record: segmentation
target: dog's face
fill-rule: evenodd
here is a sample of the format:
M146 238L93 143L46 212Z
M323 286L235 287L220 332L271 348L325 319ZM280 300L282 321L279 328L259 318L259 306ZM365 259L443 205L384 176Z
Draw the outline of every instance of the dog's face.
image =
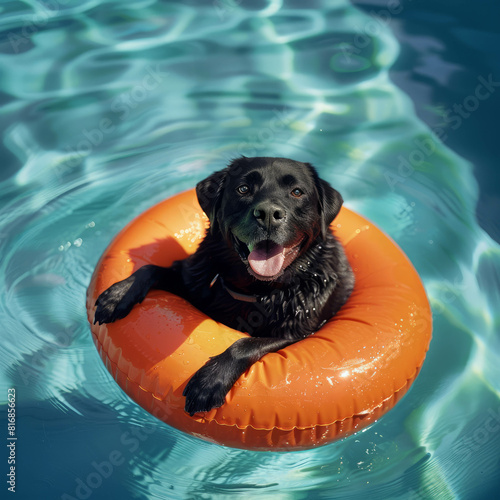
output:
M197 193L200 204L210 220L212 233L220 231L229 246L237 252L251 275L262 281L274 280L319 237L324 237L329 226L339 211L342 204L342 196L327 183L319 178L312 165L282 158L243 158L234 161L225 169L215 173L197 185Z

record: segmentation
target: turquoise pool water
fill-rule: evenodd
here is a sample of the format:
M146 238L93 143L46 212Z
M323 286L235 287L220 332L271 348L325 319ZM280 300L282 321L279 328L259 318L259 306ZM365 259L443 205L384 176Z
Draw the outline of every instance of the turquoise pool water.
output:
M7 401L9 387L16 392L15 468L18 499L221 499L225 498L294 499L479 499L495 498L500 480L500 374L499 303L500 249L478 225L474 216L478 190L471 166L446 146L457 122L450 119L441 130L429 128L416 118L413 101L393 84L388 73L400 49L386 22L373 29L372 19L343 0L300 2L296 0L135 1L51 0L45 3L12 1L0 3L0 93L2 129L0 187L0 271L4 289L1 299L0 401ZM374 221L404 249L423 278L433 308L434 338L421 374L406 397L393 410L368 429L337 443L309 451L289 453L258 453L225 448L195 439L156 421L123 394L103 366L94 347L85 316L85 291L97 260L115 233L136 215L162 199L189 187L239 154L285 156L312 163L344 195L346 205ZM9 472L7 404L1 404L2 474ZM463 100L475 95L474 87L464 90ZM488 74L482 91L486 97Z

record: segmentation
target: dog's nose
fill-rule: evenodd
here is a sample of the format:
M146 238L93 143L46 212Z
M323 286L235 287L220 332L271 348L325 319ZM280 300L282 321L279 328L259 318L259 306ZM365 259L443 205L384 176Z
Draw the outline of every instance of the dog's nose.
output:
M256 207L255 207L253 212L254 216L260 224L266 227L271 227L279 224L284 221L286 215L286 211L281 207L275 204L271 203L261 203Z

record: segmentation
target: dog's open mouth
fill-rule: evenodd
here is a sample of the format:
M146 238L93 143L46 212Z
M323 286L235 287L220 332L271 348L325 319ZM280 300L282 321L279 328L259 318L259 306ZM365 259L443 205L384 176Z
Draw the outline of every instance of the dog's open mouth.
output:
M283 271L297 256L299 252L301 244L304 238L290 246L283 246L270 240L264 240L248 246L249 253L247 259L249 265L253 275L259 279L264 280L270 280L280 275Z

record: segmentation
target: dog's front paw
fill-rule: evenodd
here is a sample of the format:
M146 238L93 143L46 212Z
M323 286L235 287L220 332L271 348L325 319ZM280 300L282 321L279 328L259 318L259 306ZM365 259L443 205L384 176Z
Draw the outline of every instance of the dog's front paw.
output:
M102 293L101 293L96 302L96 309L94 319L94 324L110 323L125 317L131 310L135 304L142 302L148 290L140 286L136 281L134 275L122 281L116 283Z
M212 358L201 368L197 371L189 381L182 395L186 397L185 407L185 411L192 416L196 413L209 411L214 408L218 408L224 404L226 395L229 391L234 383L244 371L246 366L244 367L233 358L227 350L221 354Z

